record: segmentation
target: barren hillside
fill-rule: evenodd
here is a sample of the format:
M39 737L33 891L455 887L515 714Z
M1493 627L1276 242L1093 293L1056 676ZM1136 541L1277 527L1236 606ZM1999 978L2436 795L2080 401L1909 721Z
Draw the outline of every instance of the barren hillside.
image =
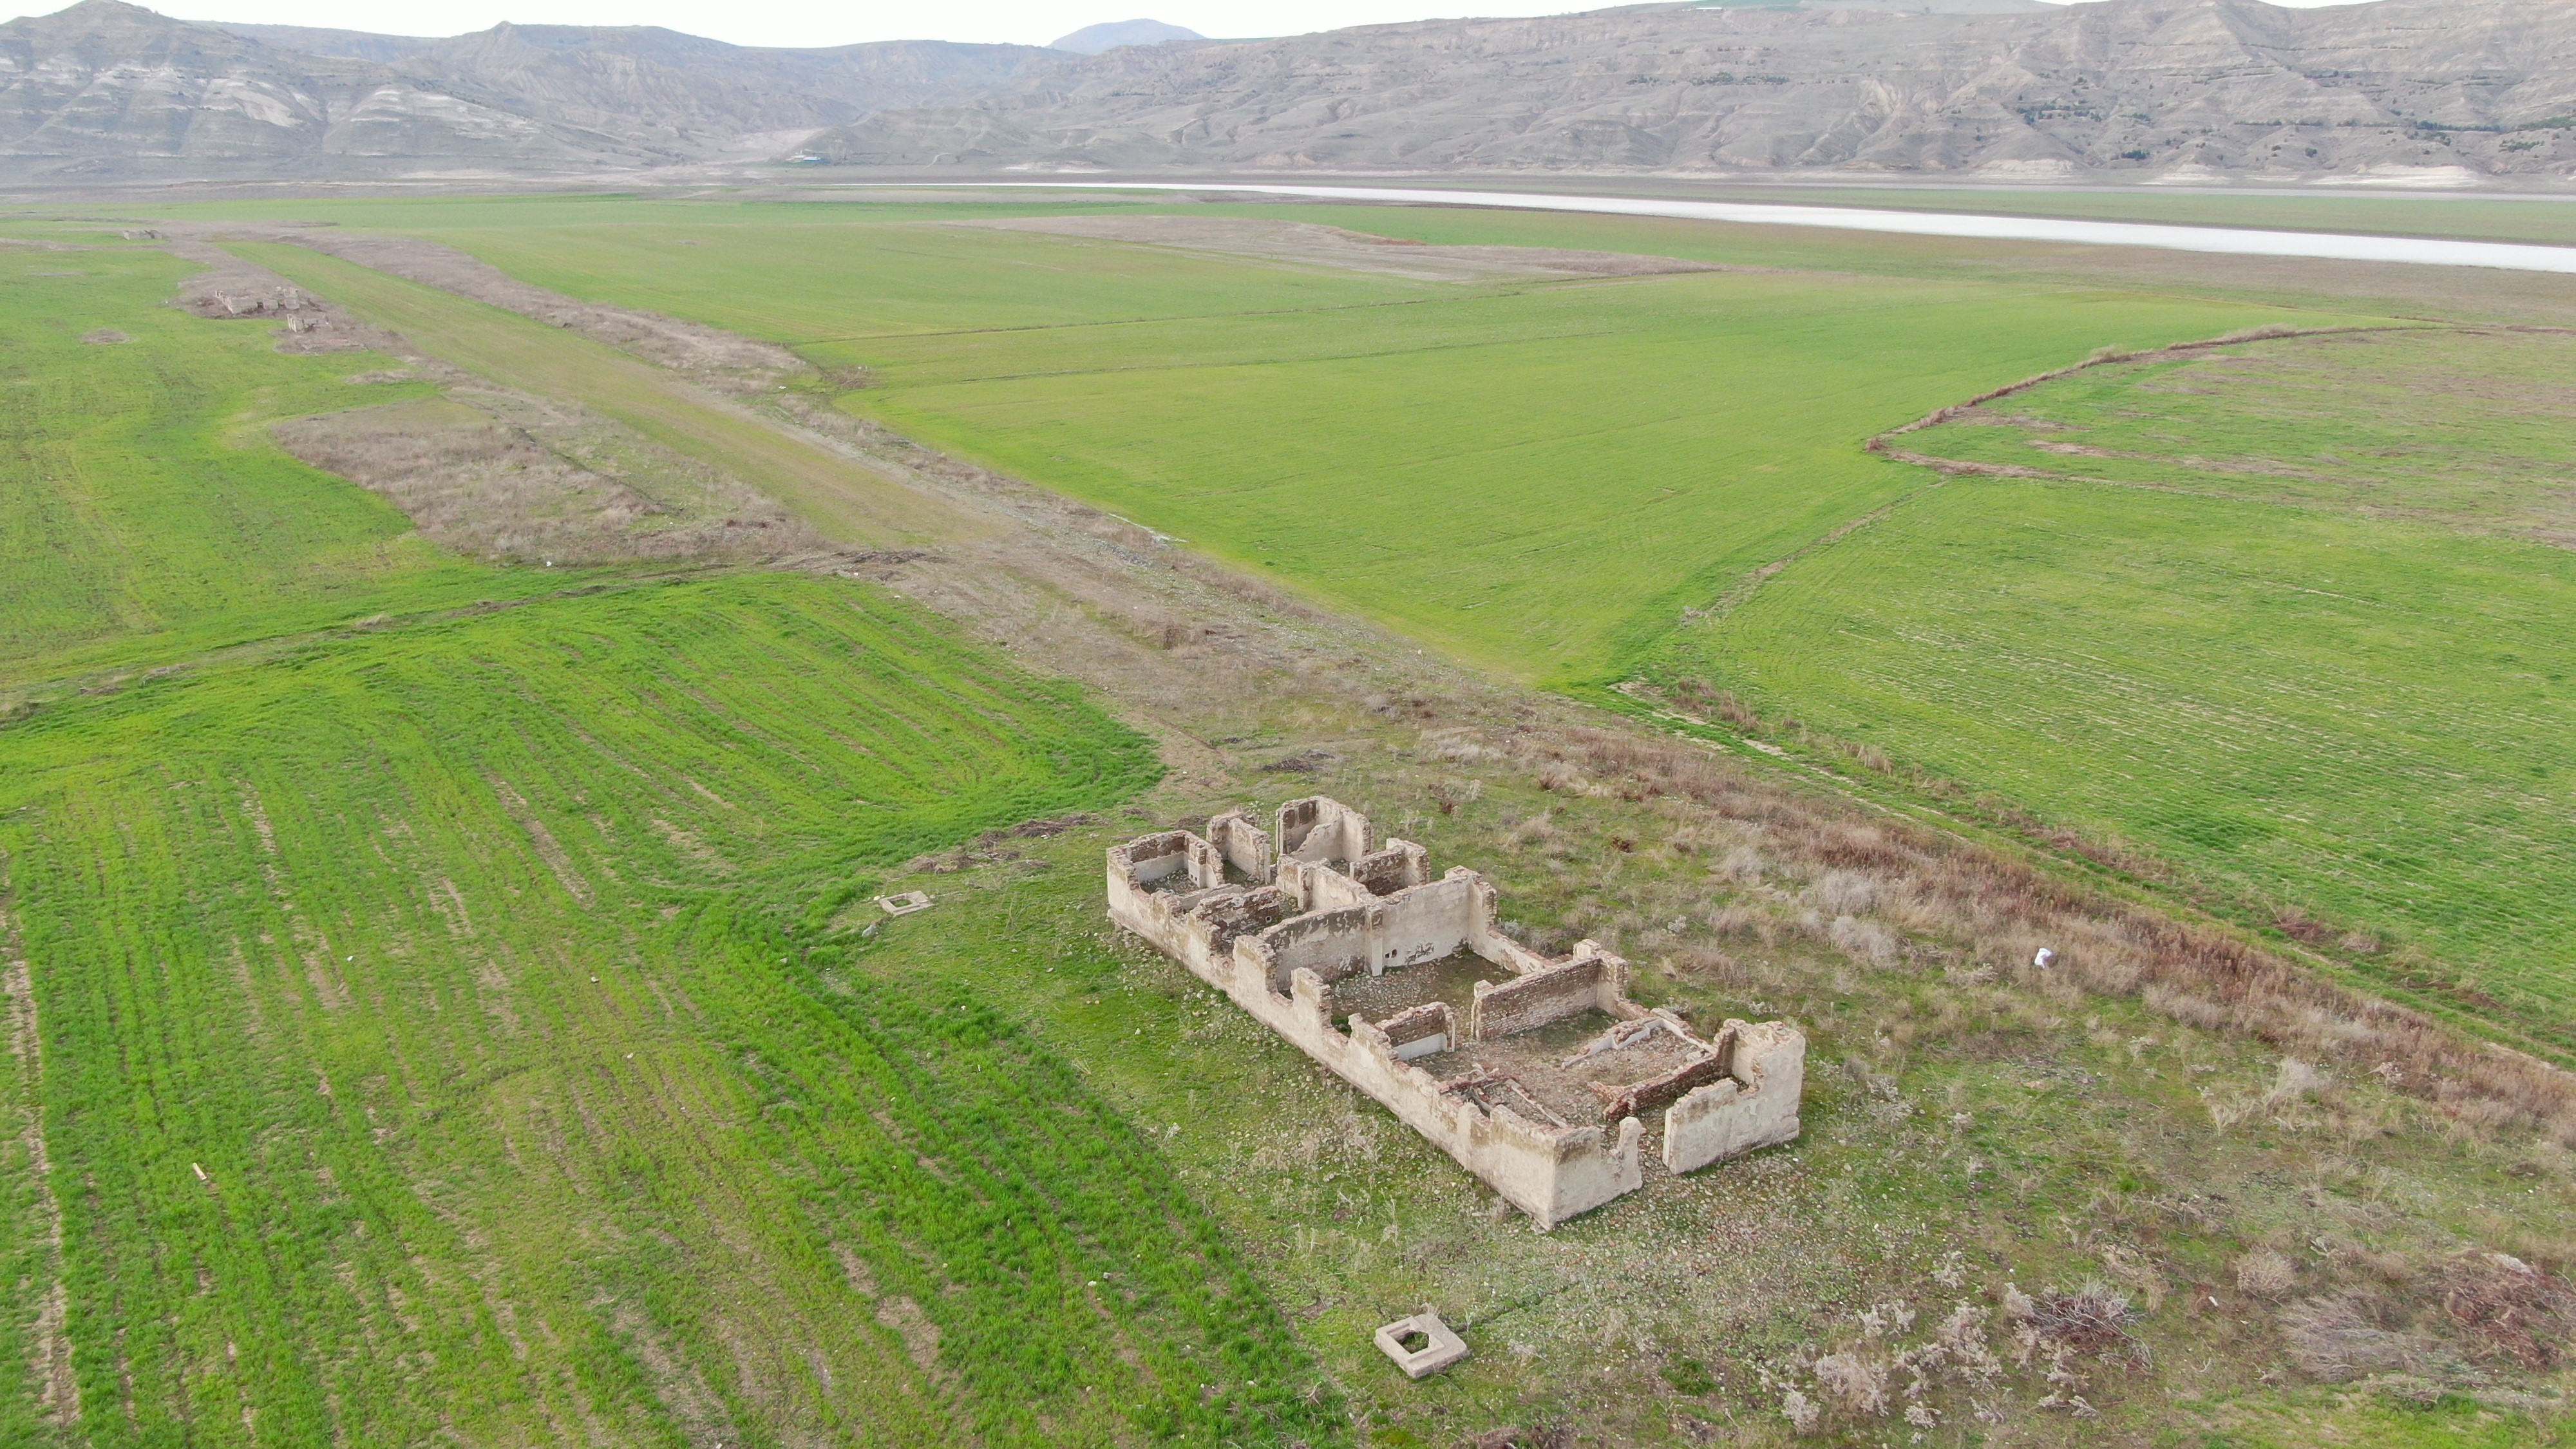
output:
M1431 21L1254 41L1175 41L1083 55L1031 47L902 42L810 50L743 48L654 28L513 26L443 40L177 22L118 0L86 0L55 15L0 24L0 175L54 179L578 173L709 163L885 168L1219 169L1959 173L2014 177L2427 172L2544 180L2576 172L2576 0L2401 0L2298 11L2251 0L2116 0L2054 8L2008 0L1946 0L1930 8L1841 0L1786 6L1652 5L1536 19Z
M1891 172L2159 172L2181 166L2270 173L2454 165L2489 174L2558 175L2576 158L2576 0L2398 0L2298 11L2249 0L2111 0L2036 13L1907 13L1855 7L1796 9L1649 6L1539 19L1438 21L1239 44L1127 49L1031 76L1014 95L965 110L884 111L809 142L807 154L842 162L1426 168L1836 169Z

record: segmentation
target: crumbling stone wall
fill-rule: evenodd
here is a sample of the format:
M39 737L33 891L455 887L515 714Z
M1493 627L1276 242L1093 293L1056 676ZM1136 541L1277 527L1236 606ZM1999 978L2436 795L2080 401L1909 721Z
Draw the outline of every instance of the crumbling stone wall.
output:
M1800 1132L1799 1110L1803 1086L1804 1035L1785 1022L1750 1023L1729 1019L1724 1031L1734 1038L1726 1076L1679 1098L1666 1110L1662 1151L1667 1170L1683 1174L1746 1152L1795 1140Z
M1563 964L1547 966L1500 985L1479 982L1475 992L1471 1037L1480 1041L1516 1034L1593 1010L1621 1016L1619 1005L1625 1001L1626 963L1595 948L1589 955L1581 947Z
M1372 834L1367 818L1328 797L1314 796L1288 802L1277 811L1277 847L1281 858L1335 865L1356 860L1370 853Z
M1496 925L1497 889L1480 874L1460 867L1429 880L1426 852L1408 841L1374 846L1366 817L1322 796L1283 805L1278 816L1278 851L1248 817L1233 812L1210 821L1207 835L1163 831L1108 850L1106 889L1110 914L1406 1122L1530 1216L1542 1231L1642 1185L1642 1112L1664 1108L1663 1160L1678 1172L1797 1136L1804 1039L1790 1024L1730 1022L1716 1043L1699 1041L1678 1016L1643 1008L1626 997L1627 963L1590 940L1556 961L1508 939ZM1569 1123L1502 1074L1435 1075L1416 1061L1595 1010L1643 1026L1604 1045L1665 1032L1684 1044L1686 1059L1610 1093L1604 1122ZM1357 1014L1338 1027L1333 983L1433 961L1463 950L1495 965L1502 982L1477 982L1466 1033L1445 1000L1416 1005L1375 1023Z
M1244 881L1255 883L1270 882L1275 874L1269 837L1249 818L1236 811L1209 820L1206 837L1219 853L1228 867Z

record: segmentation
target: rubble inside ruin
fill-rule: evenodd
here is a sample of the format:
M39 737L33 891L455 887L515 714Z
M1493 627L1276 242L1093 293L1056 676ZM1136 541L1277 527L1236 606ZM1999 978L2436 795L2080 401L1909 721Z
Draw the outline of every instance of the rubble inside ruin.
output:
M1145 836L1107 851L1109 914L1386 1108L1526 1213L1541 1231L1639 1188L1650 1123L1666 1169L1678 1174L1798 1136L1805 1039L1791 1024L1729 1020L1708 1040L1678 1014L1628 999L1629 963L1588 939L1557 959L1524 947L1497 927L1498 889L1481 873L1458 866L1433 879L1423 847L1397 839L1377 844L1365 816L1320 795L1282 805L1271 833L1238 811L1212 818L1203 834L1178 829Z

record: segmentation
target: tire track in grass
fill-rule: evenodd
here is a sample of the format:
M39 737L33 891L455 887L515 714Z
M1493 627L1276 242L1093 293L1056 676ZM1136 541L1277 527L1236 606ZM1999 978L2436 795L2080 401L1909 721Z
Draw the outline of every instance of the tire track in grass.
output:
M55 1193L40 1104L44 1048L31 971L14 918L9 856L0 851L0 989L6 992L8 1048L14 1071L5 1093L6 1111L18 1117L19 1168L26 1174L26 1201L14 1214L21 1235L33 1228L32 1238L6 1244L8 1256L20 1260L14 1281L39 1291L24 1353L33 1379L32 1402L20 1404L15 1393L0 1392L0 1415L60 1430L78 1422L82 1410L66 1331L67 1287L62 1276L63 1222ZM0 1378L15 1388L22 1382Z
M608 593L405 627L62 706L0 732L0 839L15 852L51 1045L68 1068L45 1087L70 1136L49 1145L85 1190L67 1209L72 1360L103 1444L600 1439L653 1445L855 1439L898 1444L1341 1442L1340 1411L1252 1272L1155 1154L1066 1064L962 991L867 979L855 938L831 945L800 924L811 893L1004 823L1122 800L1156 772L1151 747L1060 687L983 658L939 624L866 586L758 575ZM592 888L587 907L565 895L530 821ZM330 1009L306 973L315 942L354 1009ZM658 818L739 865L728 878L650 826ZM877 749L842 753L830 736L856 729Z

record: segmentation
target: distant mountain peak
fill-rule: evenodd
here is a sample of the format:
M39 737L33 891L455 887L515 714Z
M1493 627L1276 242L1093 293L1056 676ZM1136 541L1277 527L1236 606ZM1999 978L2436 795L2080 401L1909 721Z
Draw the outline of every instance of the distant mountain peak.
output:
M1150 19L1133 19L1087 26L1053 41L1048 48L1088 55L1098 54L1124 46L1154 45L1177 40L1199 40L1207 38L1189 29ZM92 0L92 3L110 3L110 0Z

